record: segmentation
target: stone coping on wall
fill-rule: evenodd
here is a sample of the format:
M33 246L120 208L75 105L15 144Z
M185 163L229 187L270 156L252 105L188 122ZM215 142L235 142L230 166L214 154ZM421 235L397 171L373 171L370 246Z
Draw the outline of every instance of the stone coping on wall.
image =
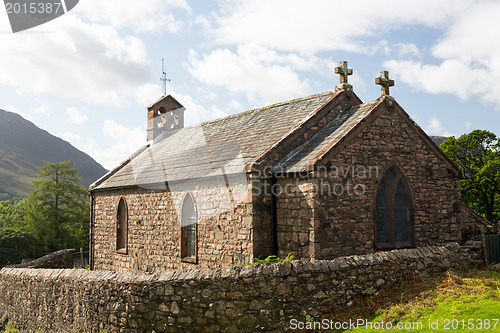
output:
M0 271L0 316L11 321L22 332L68 332L72 330L80 332L127 332L134 333L203 331L208 332L253 332L257 330L284 332L288 330L290 321L295 318L303 318L305 312L315 318L326 318L339 309L351 305L355 297L373 294L382 288L391 286L402 278L415 275L426 276L468 266L471 256L456 244L449 247L431 246L382 252L358 256L340 257L332 260L296 261L273 264L262 264L231 268L204 269L187 271L170 271L154 273L134 273L103 271L90 271L83 269L50 269L4 268Z
M354 255L327 260L304 261L296 260L289 262L270 264L249 265L240 267L176 271L170 271L151 273L118 272L110 271L92 271L84 269L44 269L5 267L0 270L0 274L4 274L47 279L70 279L102 281L121 283L139 283L175 281L184 282L191 280L234 279L245 278L258 275L263 276L286 276L292 273L296 274L320 271L324 272L341 270L353 266L374 266L386 261L398 260L408 258L437 257L449 252L445 247L437 246L429 246L418 248L387 251L358 256Z

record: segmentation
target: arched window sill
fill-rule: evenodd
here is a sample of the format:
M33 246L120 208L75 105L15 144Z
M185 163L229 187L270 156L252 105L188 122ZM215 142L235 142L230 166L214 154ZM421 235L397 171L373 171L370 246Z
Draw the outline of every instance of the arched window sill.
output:
M119 254L124 254L126 255L127 253L127 249L125 248L120 249L116 250L116 253Z
M181 257L181 262L185 262L190 263L197 264L197 258L195 257L183 257L182 259Z

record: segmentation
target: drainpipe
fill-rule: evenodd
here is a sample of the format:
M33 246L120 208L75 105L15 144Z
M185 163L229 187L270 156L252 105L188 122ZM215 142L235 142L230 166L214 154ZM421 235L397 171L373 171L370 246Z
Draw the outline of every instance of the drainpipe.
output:
M93 192L90 192L90 233L89 254L89 262L90 270L94 270L94 216L95 218L94 205L95 201L94 194Z
M278 241L277 220L277 199L275 193L275 189L274 189L276 182L276 178L275 174L271 174L271 203L272 225L272 235L273 239L272 254L278 256Z

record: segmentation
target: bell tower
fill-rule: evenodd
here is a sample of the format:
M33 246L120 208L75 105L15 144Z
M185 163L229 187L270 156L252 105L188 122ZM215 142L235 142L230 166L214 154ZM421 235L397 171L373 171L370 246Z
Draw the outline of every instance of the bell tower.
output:
M147 142L151 141L155 143L171 134L172 132L184 127L184 114L185 108L173 97L170 94L162 97L151 105L147 107Z

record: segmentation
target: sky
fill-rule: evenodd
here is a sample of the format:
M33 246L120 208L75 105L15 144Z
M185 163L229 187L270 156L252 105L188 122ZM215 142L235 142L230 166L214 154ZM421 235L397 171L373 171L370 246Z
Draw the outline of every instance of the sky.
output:
M162 96L162 57L168 78L167 91L186 107L186 126L291 99L333 90L340 80L333 70L340 61L347 61L354 74L348 78L355 92L365 103L380 96L380 87L373 82L383 69L396 81L390 94L429 135L459 136L475 129L484 129L500 135L500 7L500 1L460 0L353 0L345 2L330 0L221 0L217 1L153 0L81 0L73 10L50 22L22 32L12 33L7 14L0 9L0 108L19 114L41 128L69 142L110 170L146 143L146 106Z

